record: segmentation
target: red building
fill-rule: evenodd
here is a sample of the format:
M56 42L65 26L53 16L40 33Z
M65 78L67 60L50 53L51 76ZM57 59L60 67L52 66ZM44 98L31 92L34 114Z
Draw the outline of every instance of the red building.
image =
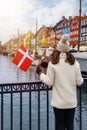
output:
M75 16L72 20L70 32L70 42L71 46L73 46L78 45L79 31L79 16Z

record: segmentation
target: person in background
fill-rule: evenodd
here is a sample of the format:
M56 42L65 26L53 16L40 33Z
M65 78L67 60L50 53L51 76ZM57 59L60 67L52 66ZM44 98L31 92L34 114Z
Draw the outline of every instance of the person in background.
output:
M75 109L77 106L77 86L81 85L83 83L83 79L81 74L80 65L76 59L75 58L70 51L70 44L68 41L68 35L66 34L62 36L62 37L58 43L56 49L52 55L51 59L48 64L46 72L40 70L43 70L38 67L37 68L37 72L40 76L40 80L44 83L49 86L52 86L52 92L51 105L53 106L54 114L55 114L56 126L57 130L74 130L74 121Z

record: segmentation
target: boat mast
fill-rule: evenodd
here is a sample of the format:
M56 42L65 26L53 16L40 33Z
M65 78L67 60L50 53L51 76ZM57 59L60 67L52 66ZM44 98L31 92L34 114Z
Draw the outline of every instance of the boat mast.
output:
M79 52L80 42L81 30L81 13L82 9L81 8L82 0L79 0L79 8L80 6L79 11L79 31L78 44L78 50Z
M35 47L35 57L36 59L37 47L37 18L36 21L36 36Z

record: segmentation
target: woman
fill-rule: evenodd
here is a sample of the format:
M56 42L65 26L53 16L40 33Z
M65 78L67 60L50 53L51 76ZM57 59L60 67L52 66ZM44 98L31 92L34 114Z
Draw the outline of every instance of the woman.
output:
M70 52L69 50L70 50L69 42L67 41L68 37L66 34L64 35L63 35L61 39L58 43L56 48L57 50L53 53L52 58L48 65L46 74L42 72L38 71L37 71L40 75L40 80L44 83L50 86L52 86L52 94L51 105L53 106L56 122L56 124L57 130L74 130L74 121L75 109L77 106L77 96L76 87L82 84L83 83L83 79L81 75L80 66L78 62L75 58Z

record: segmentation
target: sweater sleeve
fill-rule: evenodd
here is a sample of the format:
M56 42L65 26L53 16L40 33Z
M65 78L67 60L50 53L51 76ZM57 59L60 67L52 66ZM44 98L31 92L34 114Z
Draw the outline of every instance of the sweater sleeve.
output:
M83 79L81 73L80 65L76 60L76 83L79 87L82 83L83 85Z
M46 74L42 73L41 72L40 79L40 80L44 83L49 86L53 86L54 82L54 70L51 62L49 62L47 70L47 73Z

